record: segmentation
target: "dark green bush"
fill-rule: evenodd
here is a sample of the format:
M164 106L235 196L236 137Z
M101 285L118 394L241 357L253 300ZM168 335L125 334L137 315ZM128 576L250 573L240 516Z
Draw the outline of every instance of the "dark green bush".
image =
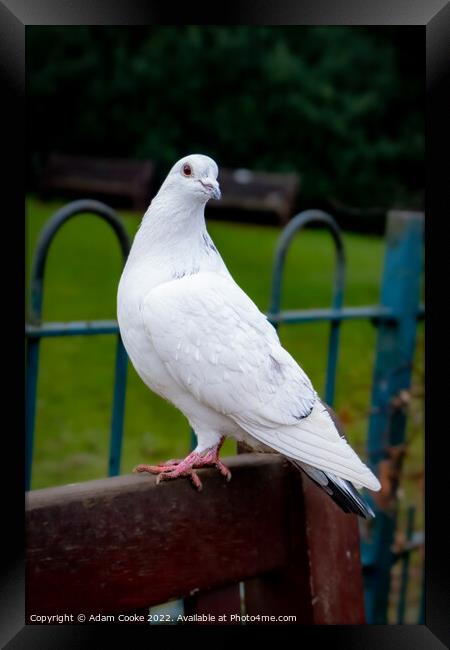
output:
M231 27L172 26L145 28L102 27L32 27L27 29L28 138L30 150L30 178L51 150L85 154L153 158L163 174L180 156L196 151L212 155L220 165L270 170L297 170L303 177L302 200L307 204L318 204L327 199L358 207L419 206L422 200L423 116L423 29L411 27Z

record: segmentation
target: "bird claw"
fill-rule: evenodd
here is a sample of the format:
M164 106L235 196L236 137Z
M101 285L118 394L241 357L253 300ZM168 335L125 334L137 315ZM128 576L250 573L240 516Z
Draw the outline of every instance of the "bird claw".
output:
M151 465L141 464L132 469L133 473L143 473L145 472L153 474L161 474L161 472L169 471L171 469L162 465Z
M189 478L198 491L202 490L202 483L195 470L202 467L209 467L214 466L228 482L231 480L231 472L221 461L218 456L218 453L223 440L219 444L213 447L204 455L194 451L184 460L177 459L173 459L157 465L139 465L134 468L133 472L138 473L146 472L158 475L156 482L158 485L161 481L173 479L184 476Z
M186 469L182 471L176 471L178 467L170 471L163 471L159 473L155 483L159 484L162 480L169 480L184 476L190 478L195 488L200 492L203 488L202 483L196 472L192 469Z
M231 472L224 464L219 461L215 465L215 466L222 475L226 478L227 482L231 481L232 476Z

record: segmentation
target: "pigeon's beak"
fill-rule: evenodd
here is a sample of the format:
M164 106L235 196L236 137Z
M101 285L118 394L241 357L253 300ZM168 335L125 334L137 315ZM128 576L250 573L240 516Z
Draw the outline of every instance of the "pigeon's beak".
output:
M221 197L221 193L218 181L211 177L206 177L200 181L204 188L210 192L212 198L219 200Z

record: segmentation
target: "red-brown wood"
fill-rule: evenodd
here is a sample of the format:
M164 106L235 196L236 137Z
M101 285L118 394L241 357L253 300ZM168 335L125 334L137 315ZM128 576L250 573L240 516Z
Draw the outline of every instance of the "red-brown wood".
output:
M343 513L332 500L304 475L292 470L291 506L289 512L290 544L286 566L246 582L245 587L246 613L254 615L294 615L296 624L361 624L365 622L361 565L360 560L358 523L356 517ZM278 623L287 624L281 619Z
M173 597L187 596L193 591L217 588L284 564L286 548L284 522L285 498L285 474L281 458L251 455L229 459L233 478L229 483L215 470L200 470L205 489L199 494L186 478L156 485L155 477L148 475L131 475L30 492L27 498L27 582L28 610L42 613L63 611L102 612L126 611L163 602Z
M358 522L357 516L346 514L304 474L291 468L290 487L287 492L288 506L289 551L286 566L261 577L245 582L245 600L247 613L256 615L263 614L282 616L291 614L296 616L296 623L317 624L361 624L365 622ZM344 435L342 424L333 409L325 404L340 434ZM246 449L241 445L238 451Z
M359 520L356 516L344 513L327 495L305 476L303 480L304 486L303 493L305 513L305 528L309 559L311 592L311 602L313 610L313 624L365 624L364 605L362 595L363 591L358 524Z
M358 532L356 517L344 514L312 483L275 454L243 454L226 460L234 476L228 484L215 470L199 470L205 487L202 493L196 492L186 478L156 485L155 477L148 475L131 475L30 492L27 496L27 614L127 612L165 602L171 598L188 598L187 609L193 612L233 613L240 607L237 583L245 580L247 613L295 614L297 623L357 623L363 621L363 604Z
M312 611L310 581L310 567L306 542L304 518L304 507L302 491L302 483L303 479L299 472L291 467L287 467L288 478L286 496L287 507L285 525L288 532L287 560L284 566L273 570L244 583L245 597L245 612L251 616L295 616L295 624L311 624L313 619Z

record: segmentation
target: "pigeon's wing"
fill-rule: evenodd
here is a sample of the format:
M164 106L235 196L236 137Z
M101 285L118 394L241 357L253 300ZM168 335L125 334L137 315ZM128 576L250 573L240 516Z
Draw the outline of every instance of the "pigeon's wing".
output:
M275 330L258 308L231 278L214 273L199 273L161 285L147 294L142 307L145 328L158 354L174 380L200 402L229 417L255 438L277 451L289 457L376 490L380 484L339 433L304 372L286 350L282 348Z
M176 382L190 392L201 402L219 412L256 427L273 427L294 424L311 412L316 396L309 379L286 350L282 348L274 328L251 300L231 278L214 273L200 273L160 285L147 294L141 309L145 328L167 369Z

